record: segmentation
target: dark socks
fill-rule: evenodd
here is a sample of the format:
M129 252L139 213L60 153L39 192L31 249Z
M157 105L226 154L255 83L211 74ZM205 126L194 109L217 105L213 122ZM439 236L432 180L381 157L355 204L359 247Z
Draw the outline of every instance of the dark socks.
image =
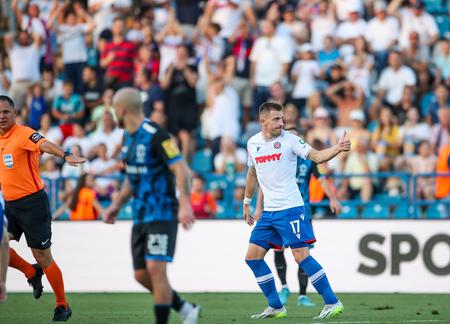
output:
M286 285L287 284L286 279L286 275L287 267L286 260L284 256L284 251L274 251L274 261L278 276L280 279L282 285Z

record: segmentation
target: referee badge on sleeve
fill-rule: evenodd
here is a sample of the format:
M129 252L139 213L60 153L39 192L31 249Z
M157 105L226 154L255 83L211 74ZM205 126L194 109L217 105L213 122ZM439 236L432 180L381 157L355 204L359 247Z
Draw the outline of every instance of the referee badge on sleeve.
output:
M14 163L13 159L13 155L11 154L5 154L7 155L3 155L3 161L5 165L8 169L11 169L12 168Z
M40 134L37 132L36 132L31 135L30 135L29 139L34 143L36 144L37 143L41 140L44 136Z

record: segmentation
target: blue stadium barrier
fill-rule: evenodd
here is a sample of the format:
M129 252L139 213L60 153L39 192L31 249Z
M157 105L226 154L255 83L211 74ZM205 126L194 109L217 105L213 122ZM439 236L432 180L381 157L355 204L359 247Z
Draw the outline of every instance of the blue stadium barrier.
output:
M212 170L213 164L211 151L208 149L204 149L196 152L195 153L193 157L191 166L193 171L200 174L204 175L212 172Z
M450 177L450 173L446 174L429 173L425 174L411 175L407 173L393 172L380 172L368 174L338 174L328 176L336 181L352 177L369 177L377 181L381 179L393 177L400 178L404 184L405 194L392 197L385 193L375 193L370 202L364 202L358 199L342 201L343 210L337 219L416 219L420 218L435 219L450 219L450 199L428 201L419 199L416 194L417 180L422 177ZM206 187L208 191L214 190L218 191L220 196L216 218L221 219L229 219L242 218L242 202L235 199L236 189L244 186L246 173L223 175L218 175L210 173L205 173ZM60 205L58 198L60 189L67 178L61 178L54 180L44 178L45 188L50 198L52 209L56 210ZM132 219L131 201L120 212L118 219ZM313 210L328 211L328 201L324 200L320 202L311 204ZM254 210L256 205L256 193L250 207ZM110 201L101 201L102 206L107 207ZM68 213L58 219L68 219ZM120 180L122 177L106 177Z
M389 207L385 205L380 202L372 202L372 203L365 205L362 214L363 218L370 219L374 218L377 219L388 219L390 215Z

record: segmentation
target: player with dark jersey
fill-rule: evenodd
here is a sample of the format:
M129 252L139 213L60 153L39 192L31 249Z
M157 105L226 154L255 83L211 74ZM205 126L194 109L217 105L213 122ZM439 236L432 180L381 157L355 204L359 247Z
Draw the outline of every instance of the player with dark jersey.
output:
M194 218L190 203L190 172L183 159L176 144L167 131L163 130L156 124L144 119L142 102L139 91L132 88L123 88L116 93L113 99L113 104L119 123L123 125L125 129L122 148L122 157L126 170L126 176L120 193L108 209L104 213L103 218L106 223L113 223L122 205L133 196L132 207L133 212L132 245L133 264L136 280L153 294L155 319L157 324L164 324L168 322L170 308L174 308L179 313L184 324L196 324L199 316L200 307L182 300L178 294L171 288L166 271L167 263L173 260L177 236L178 220L186 229L192 225ZM178 185L179 201L175 193L175 180Z

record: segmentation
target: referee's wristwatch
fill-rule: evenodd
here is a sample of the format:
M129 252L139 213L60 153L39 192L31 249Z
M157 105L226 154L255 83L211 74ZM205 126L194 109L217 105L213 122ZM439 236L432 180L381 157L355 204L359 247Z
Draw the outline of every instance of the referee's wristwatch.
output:
M71 156L73 154L69 151L65 151L63 157L63 159L66 163L66 158L67 156Z

